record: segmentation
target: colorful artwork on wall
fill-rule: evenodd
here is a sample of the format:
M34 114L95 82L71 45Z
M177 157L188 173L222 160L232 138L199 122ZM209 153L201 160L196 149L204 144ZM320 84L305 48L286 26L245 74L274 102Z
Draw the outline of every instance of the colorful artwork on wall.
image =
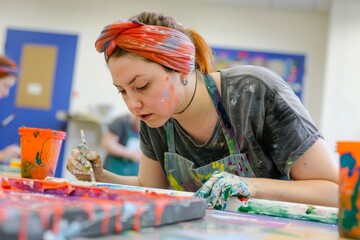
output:
M214 47L212 48L215 59L213 66L215 70L234 66L239 65L254 65L263 66L268 68L274 71L280 75L292 88L297 96L302 100L303 86L303 82L305 59L305 55L295 54L276 53L257 51L250 51L246 50L234 49L220 48Z

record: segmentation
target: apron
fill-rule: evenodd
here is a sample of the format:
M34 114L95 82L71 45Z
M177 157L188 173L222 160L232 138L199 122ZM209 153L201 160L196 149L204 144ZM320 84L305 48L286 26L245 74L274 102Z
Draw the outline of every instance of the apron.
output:
M139 166L139 162L135 162L121 157L117 157L109 154L106 157L103 168L119 175L126 176L137 176L138 174ZM139 134L132 129L129 129L126 136L126 148L127 148L131 150L135 150L140 151Z
M225 171L241 177L256 177L251 167L245 154L241 153L235 137L234 131L229 118L221 101L221 97L214 81L210 75L204 75L205 84L217 111L222 129L225 136L230 155L226 157L197 168L194 168L194 163L187 159L179 155L175 152L174 129L172 117L166 124L168 151L164 156L164 168L171 188L177 190L195 192L210 178L214 171Z

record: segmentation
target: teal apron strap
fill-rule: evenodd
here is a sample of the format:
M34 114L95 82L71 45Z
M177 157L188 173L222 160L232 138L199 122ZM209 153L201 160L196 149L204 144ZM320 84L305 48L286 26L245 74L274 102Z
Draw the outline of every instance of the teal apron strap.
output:
M210 95L214 105L220 118L220 123L222 127L223 132L225 136L228 147L230 154L230 155L239 154L240 154L240 150L236 140L235 134L231 123L229 118L223 106L221 97L219 92L213 79L210 75L206 74L205 73L204 78L205 84Z
M168 122L166 124L166 135L168 147L168 151L172 153L175 153L175 149L174 134L173 118L170 118Z

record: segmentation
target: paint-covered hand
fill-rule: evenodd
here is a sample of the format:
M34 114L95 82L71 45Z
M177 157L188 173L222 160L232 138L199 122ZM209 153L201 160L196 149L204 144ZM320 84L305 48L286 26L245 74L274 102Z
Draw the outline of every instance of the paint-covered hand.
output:
M68 158L67 163L67 168L77 179L85 181L91 181L91 165L96 179L98 180L103 174L102 161L100 157L96 152L92 150L85 144L79 144L76 148L72 150L71 154Z
M21 153L20 147L17 145L13 144L6 147L1 151L0 152L0 162L2 162L6 160L10 160L12 158L16 158L20 156L20 151Z
M225 172L215 171L212 175L209 180L207 180L201 188L195 193L194 197L200 197L208 199L207 208L213 208L221 210L225 210L229 199L231 196L235 196L247 198L252 195L248 186L244 179L238 176Z

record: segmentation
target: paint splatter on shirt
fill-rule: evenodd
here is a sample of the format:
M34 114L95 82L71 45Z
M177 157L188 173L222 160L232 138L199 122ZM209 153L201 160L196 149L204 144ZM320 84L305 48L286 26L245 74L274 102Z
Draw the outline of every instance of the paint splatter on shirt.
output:
M221 88L222 102L233 126L237 140L240 145L241 152L246 154L256 177L261 177L277 179L289 179L289 171L293 165L322 135L314 123L306 109L290 87L279 75L268 69L256 66L239 66L219 71L221 75ZM176 153L194 162L195 167L200 167L229 155L229 153L221 127L218 122L208 142L202 145L197 145L190 136L175 123L175 135ZM141 149L147 157L159 161L163 166L164 160L164 153L168 151L166 136L166 127L153 128L147 127L145 123L141 123Z

